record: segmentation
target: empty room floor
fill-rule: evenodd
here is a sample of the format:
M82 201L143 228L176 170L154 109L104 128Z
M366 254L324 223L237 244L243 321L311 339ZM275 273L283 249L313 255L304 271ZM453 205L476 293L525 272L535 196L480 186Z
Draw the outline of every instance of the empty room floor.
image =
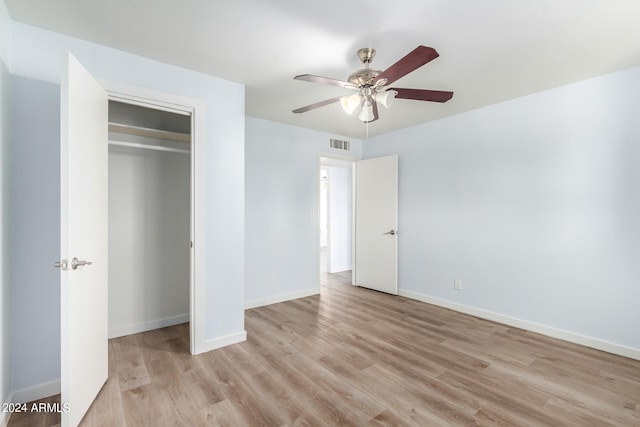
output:
M351 286L349 273L323 276L322 295L246 310L247 341L197 356L189 355L187 324L109 340L110 377L81 424L85 426L212 426L374 425L413 426L496 425L503 426L640 426L640 362L465 315L416 301ZM61 422L58 414L14 414L9 426L52 426Z

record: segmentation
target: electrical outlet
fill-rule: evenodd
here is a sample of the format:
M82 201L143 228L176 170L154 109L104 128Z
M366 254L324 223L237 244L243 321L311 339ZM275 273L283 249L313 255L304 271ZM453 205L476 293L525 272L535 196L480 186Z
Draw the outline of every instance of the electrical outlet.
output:
M268 283L269 285L273 285L275 283L275 279L273 274L270 274L268 277Z
M462 290L462 280L460 279L454 279L454 289L458 290Z

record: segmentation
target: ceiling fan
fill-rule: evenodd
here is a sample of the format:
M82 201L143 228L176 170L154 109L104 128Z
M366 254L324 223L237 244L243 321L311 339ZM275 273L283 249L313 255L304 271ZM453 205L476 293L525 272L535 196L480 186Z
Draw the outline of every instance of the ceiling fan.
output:
M308 74L297 75L293 79L337 86L357 91L354 95L337 97L318 102L293 110L293 113L303 113L333 103L340 102L345 112L351 114L360 107L359 119L366 124L378 120L378 103L389 109L395 98L444 103L453 97L453 92L445 91L386 87L397 80L440 56L434 48L420 45L384 71L370 68L370 64L374 57L376 52L374 48L361 48L357 53L365 68L355 71L348 77L348 81L339 80Z

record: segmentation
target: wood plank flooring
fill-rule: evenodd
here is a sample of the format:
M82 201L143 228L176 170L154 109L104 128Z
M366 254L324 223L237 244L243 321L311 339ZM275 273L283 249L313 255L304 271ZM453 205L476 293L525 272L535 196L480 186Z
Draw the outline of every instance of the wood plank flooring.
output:
M640 426L640 361L632 360L468 316L419 302L350 286L349 274L327 275L320 295L245 311L248 341L197 356L189 355L187 324L114 339L109 342L110 377L81 425L85 426L437 426L475 425L498 426ZM58 414L13 414L9 426L52 426L60 422Z

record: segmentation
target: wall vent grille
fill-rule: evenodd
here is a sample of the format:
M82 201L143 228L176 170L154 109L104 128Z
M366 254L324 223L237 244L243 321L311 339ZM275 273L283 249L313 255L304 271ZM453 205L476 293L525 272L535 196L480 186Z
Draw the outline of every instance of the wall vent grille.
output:
M349 151L350 149L350 142L336 139L331 138L333 139L330 139L330 148L341 150Z

